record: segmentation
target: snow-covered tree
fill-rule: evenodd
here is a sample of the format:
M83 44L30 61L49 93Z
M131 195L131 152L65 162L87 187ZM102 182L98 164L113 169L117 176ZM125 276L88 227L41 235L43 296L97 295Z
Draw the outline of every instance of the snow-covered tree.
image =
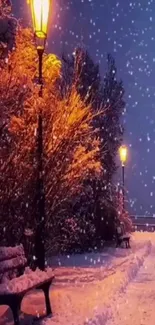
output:
M116 170L116 156L120 145L122 141L123 132L122 119L122 114L125 108L124 93L124 89L122 81L118 80L116 64L114 59L109 53L107 56L107 67L105 75L102 80L101 78L98 64L94 63L88 52L78 47L71 58L64 55L62 57L64 64L64 74L68 85L74 83L77 90L83 100L92 107L95 113L99 110L103 112L102 114L97 114L93 121L93 125L96 130L98 130L98 134L100 139L100 146L101 158L105 170L104 177L108 184Z
M61 61L54 55L44 55L44 62L43 66L44 82L43 98L38 97L38 86L34 81L37 75L38 61L35 47L33 43L33 37L30 30L25 29L18 29L16 37L16 49L9 54L8 62L1 71L0 78L0 94L1 98L0 103L1 112L0 121L2 126L5 123L0 145L0 205L1 233L5 230L5 239L8 243L11 241L21 241L25 228L28 227L35 228L35 194L37 169L36 158L36 130L39 110L42 109L43 118L44 160L44 181L46 201L46 229L51 238L54 238L59 220L65 216L67 219L67 203L72 195L76 195L83 186L83 179L90 177L92 171L97 177L100 172L100 163L98 159L99 142L93 132L92 124L93 114L90 105L87 105L81 98L73 84L71 88L62 96L60 84L61 74Z
M100 139L99 150L99 158L102 166L102 170L99 181L94 178L88 180L89 185L92 187L92 193L91 197L92 206L90 210L90 199L88 202L88 208L91 219L94 219L96 230L96 236L100 238L103 237L108 239L113 236L113 231L106 231L109 226L114 229L114 214L117 215L114 197L115 198L113 178L117 168L116 161L117 152L122 140L123 128L121 124L122 120L122 114L125 108L124 95L124 90L122 82L117 77L117 71L115 61L109 54L107 57L107 70L103 79L101 78L98 64L95 64L88 52L83 49L79 48L75 50L73 57L63 55L64 69L64 75L69 88L73 82L78 92L87 105L90 105L95 115L92 124L96 136ZM98 110L103 113L98 114Z

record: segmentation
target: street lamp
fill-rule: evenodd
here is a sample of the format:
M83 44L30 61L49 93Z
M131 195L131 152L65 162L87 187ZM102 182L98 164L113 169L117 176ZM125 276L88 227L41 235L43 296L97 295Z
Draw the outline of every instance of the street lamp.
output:
M45 196L44 192L43 169L43 132L42 109L40 108L38 115L37 140L37 171L36 194L36 222L37 222L35 238L35 244L36 264L41 270L45 270L45 245L44 241L45 237ZM39 77L38 82L40 87L39 92L39 97L43 97L43 87L42 68L43 56L45 48L47 36L48 25L51 0L27 0L31 8L31 12L32 16L35 40L36 40L36 45L39 61Z
M122 145L119 149L120 159L122 166L122 183L123 199L123 211L124 209L125 195L124 186L125 180L124 182L124 177L125 165L127 158L127 147L124 145Z

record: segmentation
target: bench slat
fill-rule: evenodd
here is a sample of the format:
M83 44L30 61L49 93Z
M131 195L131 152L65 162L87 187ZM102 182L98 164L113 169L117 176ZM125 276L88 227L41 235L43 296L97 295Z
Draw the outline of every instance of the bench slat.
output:
M23 245L18 245L20 246L12 247L0 247L0 262L5 260L9 260L10 259L21 255L25 255Z
M25 266L27 261L25 257L26 256L19 256L17 257L3 261L0 262L0 274L2 274L10 270L13 270L20 267Z
M47 282L52 281L54 277L53 271L54 270L50 269L46 271L35 270L37 271L31 271L28 273L26 273L19 277L11 280L6 283L0 284L0 297L4 295L20 294L24 294L28 291L36 288Z

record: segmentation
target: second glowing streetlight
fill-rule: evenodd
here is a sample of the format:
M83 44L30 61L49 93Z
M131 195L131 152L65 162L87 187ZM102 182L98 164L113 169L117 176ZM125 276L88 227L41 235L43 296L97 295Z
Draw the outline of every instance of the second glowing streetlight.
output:
M125 165L127 158L127 147L124 145L122 145L119 149L120 160L122 165L122 184L123 200L123 211L125 207L125 187L124 189L125 183Z

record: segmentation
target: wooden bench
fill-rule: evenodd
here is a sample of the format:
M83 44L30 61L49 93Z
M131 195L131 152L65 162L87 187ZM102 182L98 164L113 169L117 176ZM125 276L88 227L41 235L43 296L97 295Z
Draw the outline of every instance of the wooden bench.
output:
M116 247L119 247L123 244L121 243L124 243L126 248L130 248L130 234L125 232L124 224L123 223L119 223L121 224L117 226L116 229Z
M0 247L0 305L7 305L11 308L13 315L15 325L19 325L19 313L21 305L22 300L25 294L29 291L35 289L39 289L43 290L45 298L46 306L46 311L47 315L52 314L49 296L49 289L54 277L51 269L48 269L44 272L39 270L33 271L24 267L26 267L27 261L25 256L24 249L22 245L14 247Z

